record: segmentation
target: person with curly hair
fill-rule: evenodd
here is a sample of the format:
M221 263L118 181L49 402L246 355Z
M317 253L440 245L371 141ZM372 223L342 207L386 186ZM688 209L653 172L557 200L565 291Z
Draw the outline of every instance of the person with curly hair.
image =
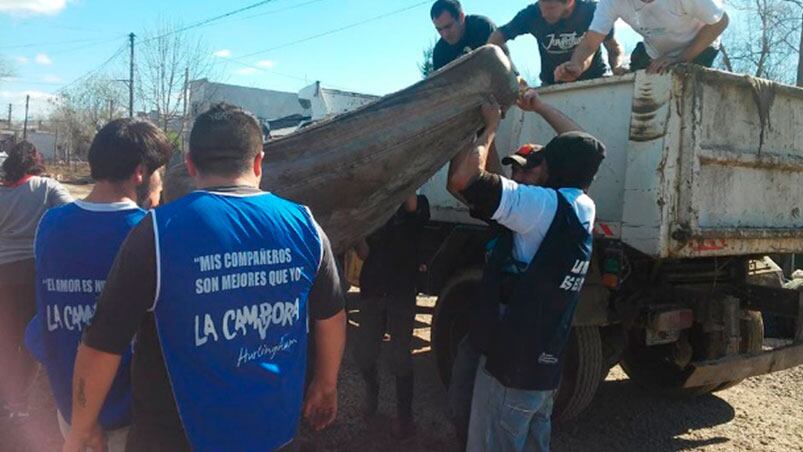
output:
M3 377L0 381L0 399L3 403L0 412L9 417L23 417L27 415L26 389L35 369L34 361L23 348L23 336L25 327L35 313L35 286L33 245L36 228L46 209L74 201L67 190L55 180L39 176L45 171L41 155L31 143L23 141L12 148L2 166L5 175L0 186L0 360L4 368Z

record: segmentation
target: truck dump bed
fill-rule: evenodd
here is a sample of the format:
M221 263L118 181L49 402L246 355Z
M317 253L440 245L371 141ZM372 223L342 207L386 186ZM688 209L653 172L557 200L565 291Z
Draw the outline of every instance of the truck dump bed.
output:
M608 145L608 154L590 191L598 207L597 234L620 240L649 256L674 258L802 252L803 244L803 90L750 77L693 67L681 67L663 75L634 74L543 88L539 94ZM528 142L544 144L556 134L539 116L513 108L502 123L496 143L501 156ZM464 209L445 191L445 168L422 189L433 205L433 220L472 223Z

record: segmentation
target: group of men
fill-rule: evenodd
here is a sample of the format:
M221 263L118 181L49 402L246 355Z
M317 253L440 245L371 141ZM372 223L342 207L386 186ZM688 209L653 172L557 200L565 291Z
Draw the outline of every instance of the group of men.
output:
M95 186L87 198L48 211L39 224L35 243L37 314L26 332L26 344L47 370L65 439L64 451L109 450L147 451L292 450L302 414L316 430L331 424L337 414L337 379L345 344L344 297L329 241L307 208L261 191L264 134L256 118L239 108L220 103L195 119L185 163L198 189L170 204L159 205L160 174L172 148L165 134L150 123L124 119L109 122L95 137L88 156ZM605 146L530 90L518 102L519 108L541 115L559 134L545 146L526 145L501 161L512 169L510 178L488 170L497 158L492 145L502 112L492 101L481 107L485 125L474 147L457 155L449 165L448 190L499 231L489 248L481 292L474 301L470 334L459 346L449 396L455 427L468 450L548 450L553 394L558 385L573 314L590 258L595 205L586 193L605 155ZM632 54L629 68L661 71L681 61L711 65L728 19L717 0L539 0L498 30L486 17L465 15L458 0L437 0L430 15L441 37L432 54L435 70L485 43L500 44L530 32L539 43L542 84L598 78L607 72L599 47L604 43L612 73L622 73L621 48L613 36L613 24L620 17L645 37ZM413 381L410 348L415 312L417 258L413 245L430 215L426 198L412 193L387 224L356 247L366 262L361 280L363 302L355 357L366 384L366 415L377 411L379 387L376 362L386 326L391 332L398 415L393 432L401 438L413 434ZM312 336L313 376L306 383L308 336Z
M542 85L598 78L606 74L608 68L602 58L601 44L606 48L610 71L615 75L642 69L652 72L662 72L676 63L691 63L711 67L719 52L720 36L730 22L720 0L554 0L540 0L522 10L508 23L498 28L485 16L465 14L459 0L437 0L431 9L431 18L441 37L433 49L433 69L439 69L460 56L485 44L494 44L504 47L506 42L525 34L531 34L537 41L541 67L540 78ZM643 39L631 53L629 66L622 61L622 46L614 36L614 23L620 19L631 26Z
M482 107L486 125L473 150L459 155L450 163L449 191L471 208L472 214L492 224L499 232L489 251L483 277L483 291L475 298L470 336L460 344L450 383L450 407L458 438L471 450L548 450L553 396L558 385L571 322L590 258L595 206L586 193L605 154L605 146L560 112L540 99L534 91L528 91L519 102L519 108L539 114L559 133L547 146L526 145L501 161L511 167L511 180L497 174L494 136L501 112L495 105ZM710 67L719 51L719 37L729 22L720 0L540 0L519 12L511 21L498 29L488 17L465 14L459 0L436 0L429 13L441 38L433 49L432 66L435 71L482 45L494 44L506 50L506 42L528 33L538 41L542 85L598 78L610 72L615 75L642 69L655 73L684 62ZM415 303L415 257L411 254L424 218L429 218L425 197L411 197L386 225L356 249L365 262L360 282L363 302L356 355L366 386L365 415L372 416L377 408L378 379L375 372L378 346L387 324L397 392L398 416L393 431L398 438L412 434L412 369L409 363ZM630 56L629 66L623 63L623 48L614 36L614 23L621 18L643 37ZM601 45L606 46L608 67L602 58Z

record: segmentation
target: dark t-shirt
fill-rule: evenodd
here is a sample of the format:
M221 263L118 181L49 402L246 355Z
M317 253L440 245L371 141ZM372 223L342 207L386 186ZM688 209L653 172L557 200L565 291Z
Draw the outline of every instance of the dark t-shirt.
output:
M430 216L429 203L425 196L419 194L416 212L407 212L403 204L389 221L366 238L369 249L369 254L362 268L360 276L360 291L362 296L380 296L398 294L406 294L415 290L418 270L419 266L417 245L422 231Z
M577 0L575 8L570 17L560 20L554 24L549 24L542 16L540 9L537 4L533 4L518 13L511 22L498 29L508 41L521 35L529 33L535 37L537 41L541 60L541 69L540 78L544 85L555 84L554 71L557 66L570 60L573 52L588 30L596 9L596 2ZM585 80L602 77L606 70L606 65L602 58L601 50L597 49L594 55L589 69L580 76L578 80ZM605 39L613 39L613 29Z
M496 30L496 26L491 20L484 16L472 15L465 16L465 31L462 39L455 45L451 45L442 38L437 42L433 50L433 70L437 70L458 58L486 44L491 34Z
M91 325L84 334L83 343L97 350L118 355L123 354L136 334L135 351L132 363L133 420L126 450L150 452L190 450L177 410L157 333L154 315L149 310L153 305L156 292L156 266L153 223L150 213L126 238L109 273L105 287L98 301L96 313ZM309 296L309 313L312 320L328 319L344 308L343 294L330 243L323 231L319 229L324 251L322 261ZM258 189L247 187L219 187L214 191L241 194L255 193Z

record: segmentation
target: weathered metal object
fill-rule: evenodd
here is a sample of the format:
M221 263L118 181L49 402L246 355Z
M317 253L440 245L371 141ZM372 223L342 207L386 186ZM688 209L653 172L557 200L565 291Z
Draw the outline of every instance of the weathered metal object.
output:
M311 126L289 136L270 142L266 147L262 188L310 207L315 217L329 236L336 251L342 251L385 222L405 198L423 184L459 151L471 145L483 123L479 106L492 96L503 108L516 102L520 87L508 57L497 46L485 46L443 68L419 83L351 112ZM168 169L165 186L167 200L173 200L194 188L181 161L174 161Z
M540 96L605 143L608 153L589 192L597 207L596 233L610 239L620 239L625 244L653 258L690 258L802 252L803 244L803 89L692 65L674 68L666 74L648 74L644 72L539 88ZM513 108L502 122L495 142L501 156L527 142L545 144L556 133L540 116ZM465 208L457 203L443 187L444 173L440 173L423 190L431 202L433 220L472 224Z

